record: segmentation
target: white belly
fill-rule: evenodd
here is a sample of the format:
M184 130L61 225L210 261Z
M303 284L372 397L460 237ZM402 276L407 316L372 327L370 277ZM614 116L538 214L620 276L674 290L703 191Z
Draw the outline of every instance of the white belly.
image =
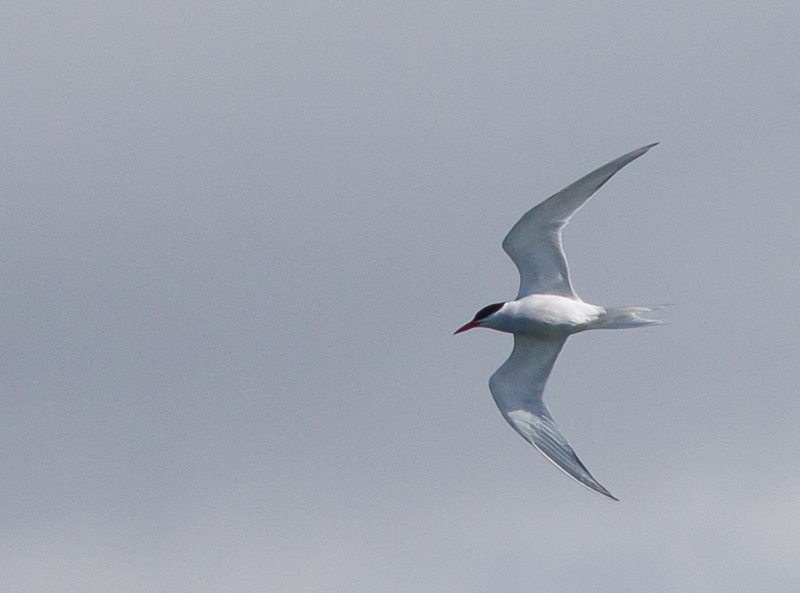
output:
M534 294L506 304L493 321L491 328L513 333L574 333L585 329L600 316L605 313L605 309L577 300L555 295Z

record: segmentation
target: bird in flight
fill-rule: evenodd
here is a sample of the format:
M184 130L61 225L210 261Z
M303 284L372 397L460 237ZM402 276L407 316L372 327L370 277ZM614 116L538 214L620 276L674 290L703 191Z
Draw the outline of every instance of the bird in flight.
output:
M509 358L490 378L489 387L495 401L507 422L525 439L561 470L584 486L614 500L618 500L590 474L558 429L543 400L544 388L555 361L569 336L586 330L632 328L662 323L641 316L660 307L602 307L583 302L573 290L562 244L562 231L573 215L619 170L654 147L655 143L630 152L593 171L528 211L513 227L503 241L503 248L517 266L520 276L519 293L514 301L491 304L480 310L471 321L457 330L455 335L478 326L514 334L514 348Z

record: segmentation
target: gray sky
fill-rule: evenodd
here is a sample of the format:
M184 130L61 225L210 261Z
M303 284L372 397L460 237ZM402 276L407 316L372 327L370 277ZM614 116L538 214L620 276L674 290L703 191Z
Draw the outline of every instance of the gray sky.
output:
M6 592L332 592L415 591L704 592L797 591L800 586L800 412L798 355L800 215L796 178L800 152L800 6L795 2L393 2L149 2L119 6L90 1L10 2L0 14L0 296L0 588ZM665 327L626 332L596 332L571 338L551 376L546 399L560 427L593 475L622 501L614 504L567 479L505 425L488 392L487 379L511 351L510 337L485 330L452 336L484 304L514 298L519 277L499 242L524 211L580 176L625 152L656 140L662 144L618 174L572 222L564 235L575 288L589 302L611 305L672 303Z

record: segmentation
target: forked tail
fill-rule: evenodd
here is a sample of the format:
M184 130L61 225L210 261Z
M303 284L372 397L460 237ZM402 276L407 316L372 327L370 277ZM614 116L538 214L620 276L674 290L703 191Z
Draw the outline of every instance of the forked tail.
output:
M662 309L665 305L647 307L643 306L610 307L606 309L606 313L595 321L592 325L592 329L621 329L655 325L665 323L661 320L655 320L642 317L643 314Z

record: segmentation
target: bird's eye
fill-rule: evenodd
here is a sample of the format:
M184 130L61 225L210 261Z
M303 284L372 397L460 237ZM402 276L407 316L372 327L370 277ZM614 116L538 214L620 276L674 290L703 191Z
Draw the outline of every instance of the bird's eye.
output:
M488 317L503 307L506 303L495 303L487 306L481 309L474 317L474 321L480 321Z

